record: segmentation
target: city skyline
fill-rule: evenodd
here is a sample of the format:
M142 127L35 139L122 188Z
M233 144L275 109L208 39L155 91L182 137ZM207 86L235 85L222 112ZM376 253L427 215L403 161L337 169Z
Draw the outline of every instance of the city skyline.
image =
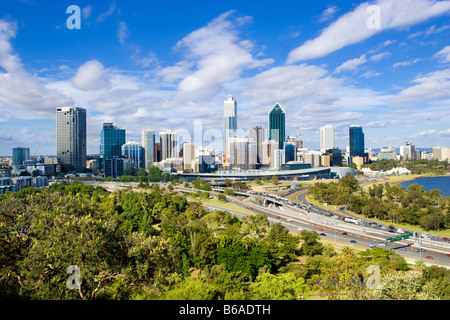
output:
M142 130L148 127L158 133L168 128L175 131L179 128L194 132L194 121L201 118L204 131L220 126L224 99L230 92L239 102L239 128L246 130L258 125L267 130L267 113L278 100L286 112L286 136L295 136L301 123L303 146L317 151L320 147L320 128L329 123L335 127L336 147L343 149L348 145L348 127L354 123L361 124L366 135L366 147L377 148L402 145L409 140L418 148L448 145L450 134L449 121L450 55L448 18L450 7L447 1L370 1L381 11L381 28L374 31L365 25L368 15L362 2L351 4L340 1L322 4L263 1L256 7L248 3L232 2L200 7L196 4L176 3L182 13L167 14L167 5L115 1L79 2L82 11L81 30L68 30L66 9L71 3L62 2L51 6L33 1L22 2L6 0L4 14L0 19L0 132L3 137L0 154L8 157L14 147L30 147L30 155L56 154L55 109L72 105L87 109L87 154L98 154L102 124L110 122L126 128L130 140L140 141ZM347 23L360 31L357 38L343 26ZM342 34L338 41L326 41L335 34ZM158 19L147 19L159 15Z

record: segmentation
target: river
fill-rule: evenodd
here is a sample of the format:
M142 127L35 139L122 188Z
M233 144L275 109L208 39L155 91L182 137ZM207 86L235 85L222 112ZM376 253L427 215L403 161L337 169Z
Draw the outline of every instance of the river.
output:
M413 184L418 184L423 186L426 191L427 191L435 189L440 190L444 193L442 197L449 196L450 196L450 176L445 176L441 177L427 177L419 178L401 183L401 187L405 188L410 185Z

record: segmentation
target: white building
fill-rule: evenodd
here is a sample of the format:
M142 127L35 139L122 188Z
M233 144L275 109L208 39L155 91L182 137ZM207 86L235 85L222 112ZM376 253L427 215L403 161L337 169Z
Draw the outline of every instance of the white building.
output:
M262 164L271 167L275 162L275 150L279 149L278 146L278 142L273 140L267 140L262 143Z
M249 169L255 169L256 167L257 152L256 143L254 140L247 138L231 138L229 141L229 152L228 161L232 168Z
M165 160L169 158L176 158L177 156L177 133L170 130L165 130L162 132L160 132L160 140L161 156L161 160Z
M229 144L230 139L236 137L237 123L237 101L230 94L225 102L224 100L223 117L223 131L224 151L225 161L228 162Z
M142 140L141 142L144 149L144 157L145 169L147 170L154 164L155 154L155 132L152 130L148 129L144 129L142 133Z
M326 150L333 149L335 146L335 128L331 125L327 125L325 126L320 128L320 151L322 154L326 153Z

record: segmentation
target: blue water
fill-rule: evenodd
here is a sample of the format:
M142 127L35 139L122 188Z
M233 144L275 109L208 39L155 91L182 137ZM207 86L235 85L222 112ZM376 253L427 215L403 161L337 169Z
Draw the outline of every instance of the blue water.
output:
M401 187L405 188L410 185L413 184L418 184L423 186L426 191L427 191L435 189L440 190L444 193L442 197L449 196L450 196L450 176L446 176L444 177L429 177L419 178L409 181L405 182L401 184Z

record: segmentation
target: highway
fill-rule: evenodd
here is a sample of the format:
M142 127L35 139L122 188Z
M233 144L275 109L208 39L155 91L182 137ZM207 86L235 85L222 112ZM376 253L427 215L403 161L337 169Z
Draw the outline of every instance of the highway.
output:
M259 193L264 199L272 203L267 207L261 206L253 203L249 203L232 197L227 196L227 201L252 212L266 215L270 223L274 223L279 222L293 232L299 232L304 229L318 232L321 238L346 244L369 248L372 243L378 246L389 238L396 234L381 230L376 230L366 223L361 226L345 222L340 219L334 219L335 214L310 205L304 198L304 193L300 193L297 199L302 205L301 209L294 205L287 205L288 200L282 201L272 198L268 195ZM442 247L430 246L424 243L420 245L409 239L393 243L388 243L388 248L393 250L406 258L416 259L420 259L429 264L436 264L450 266L450 244L442 243ZM99 186L106 187L108 191L120 190L124 190L130 187L137 187L133 184L123 183L98 183ZM209 205L204 206L212 211L217 210L227 211L240 218L249 214L235 210ZM200 190L175 186L174 190L181 192L195 193ZM242 190L237 192L241 196L251 197L253 194ZM217 196L220 191L218 189L210 191L211 196ZM414 251L420 248L427 251ZM344 217L346 212L340 211ZM431 255L432 259L424 258Z
M294 232L300 232L301 229L312 230L318 232L323 239L339 242L350 245L357 245L363 247L370 248L370 244L374 244L378 247L384 247L380 243L386 244L386 240L395 234L382 230L376 230L371 227L363 227L348 223L325 216L330 213L319 208L314 208L315 211L309 213L305 210L283 204L282 206L263 207L258 205L227 197L228 201L238 206L256 213L265 214L268 218L269 222L274 223L278 222L282 223L285 227ZM387 248L407 258L424 260L427 264L440 264L450 266L450 248L437 248L424 245L419 245L408 239L393 243L387 243ZM183 192L197 192L198 190L187 188L182 188L176 187L175 190ZM235 214L238 212L232 212L228 209L222 208L222 210ZM211 195L218 195L217 191L210 191ZM219 207L205 206L215 210ZM432 259L424 258L431 255ZM322 214L314 213L320 210ZM426 251L413 251L421 249ZM239 212L241 216L246 214ZM241 191L239 194L246 193ZM280 203L278 200L274 203Z

